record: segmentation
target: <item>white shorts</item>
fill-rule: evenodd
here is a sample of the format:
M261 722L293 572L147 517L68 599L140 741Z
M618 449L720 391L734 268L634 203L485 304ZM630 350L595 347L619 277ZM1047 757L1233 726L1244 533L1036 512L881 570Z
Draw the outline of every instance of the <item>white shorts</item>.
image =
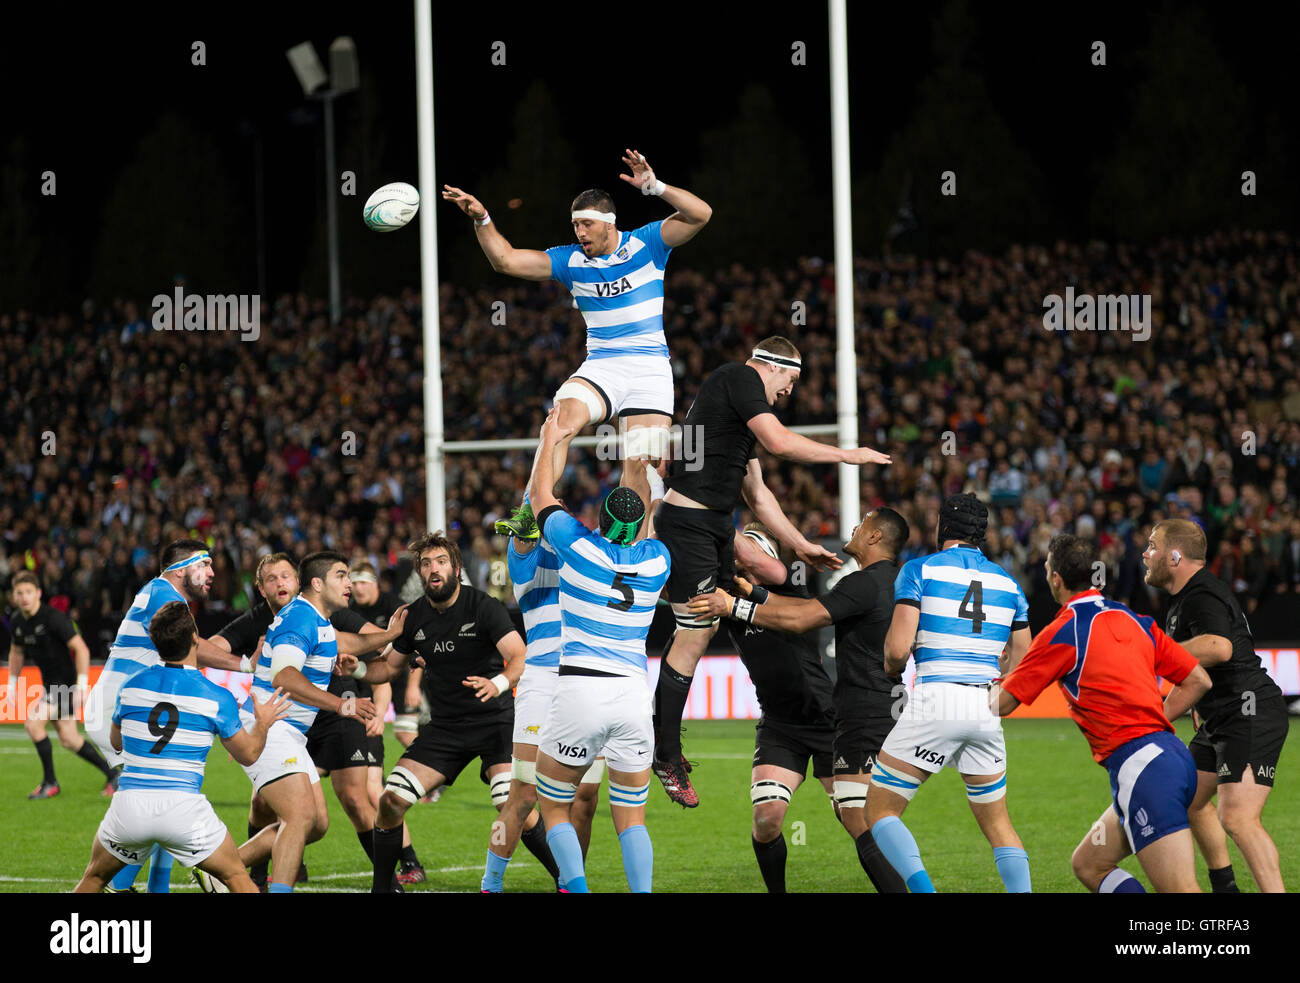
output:
M126 864L144 864L154 843L160 845L185 867L193 867L205 860L220 847L229 833L203 794L174 790L147 790L125 789L114 794L108 811L98 828L97 838L113 855Z
M606 415L603 420L591 420L591 424L598 424L625 415L660 413L672 418L674 398L674 380L669 359L661 356L622 356L605 358L588 358L569 378L581 378L597 388L605 401Z
M544 737L539 749L561 763L574 766L590 766L602 750L610 769L626 772L638 772L651 767L653 756L652 700L645 675L598 677L575 675L558 676L549 712L542 729Z
M260 757L251 765L242 767L252 784L255 793L271 781L296 773L306 774L312 784L319 784L320 778L314 762L307 750L306 736L283 720L273 724L267 736L265 747ZM241 710L240 718L246 732L252 730L255 721L251 713Z
M966 775L995 775L1006 771L1005 741L1000 719L989 708L989 688L981 686L970 686L954 683L917 683L897 722L884 742L881 752L934 774L949 766Z
M113 713L122 688L128 677L122 673L113 671L102 673L87 695L83 710L83 717L86 734L112 768L124 765L123 753L113 749L110 740Z
M558 679L558 667L526 666L515 691L513 743L536 745L540 744L542 728L547 718Z

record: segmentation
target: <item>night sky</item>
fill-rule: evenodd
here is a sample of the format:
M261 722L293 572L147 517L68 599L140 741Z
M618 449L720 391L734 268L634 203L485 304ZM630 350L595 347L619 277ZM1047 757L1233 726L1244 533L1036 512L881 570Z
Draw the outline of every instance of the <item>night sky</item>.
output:
M391 180L417 181L413 15L410 3L311 5L235 4L160 7L154 12L47 6L0 39L0 76L5 88L5 152L22 141L32 196L40 171L56 171L59 195L36 201L36 217L52 259L41 273L75 296L84 286L105 201L141 137L168 111L180 114L213 138L236 195L252 256L254 132L262 139L267 209L268 281L272 291L298 287L322 203L322 138L317 105L306 101L283 52L297 41L312 40L325 63L330 40L345 33L354 39L383 150L367 162L339 159L339 170L365 165L372 178L360 191L356 210L372 186ZM699 134L732 118L740 90L755 80L771 88L785 125L797 135L818 179L830 187L830 145L826 7L819 3L791 5L779 17L736 5L674 4L591 7L560 19L549 4L524 14L501 4L434 5L437 178L470 189L485 171L501 165L513 106L534 78L549 85L586 185L618 187L619 154L626 145L640 148L669 183L684 183L700 152ZM1084 8L974 4L967 65L982 75L997 109L1048 180L1046 208L1058 217L1062 237L1087 234L1084 187L1097 159L1112 151L1137 78L1153 12L1130 4L1089 4ZM910 119L920 82L933 67L930 22L940 5L849 4L854 171L877 166L889 137ZM1291 34L1270 23L1268 5L1215 5L1205 14L1217 49L1255 106L1275 113L1291 132L1300 131ZM1101 70L1089 65L1089 45L1106 40L1109 65ZM556 243L565 239L563 209L573 188L557 190ZM402 244L404 270L416 270L416 236ZM807 66L791 65L791 42L807 42ZM207 65L191 66L191 43L205 41ZM507 66L491 65L492 42L506 43ZM341 138L347 128L352 94L339 103ZM1206 139L1213 140L1217 121L1205 120ZM651 23L633 15L649 9Z

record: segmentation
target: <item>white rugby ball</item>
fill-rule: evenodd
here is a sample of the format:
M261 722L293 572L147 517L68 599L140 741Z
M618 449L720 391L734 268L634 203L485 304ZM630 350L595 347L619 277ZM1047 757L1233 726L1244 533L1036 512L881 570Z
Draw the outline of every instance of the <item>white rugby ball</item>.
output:
M383 232L396 230L408 224L418 211L419 205L419 194L416 188L405 182L395 182L382 186L370 196L363 209L363 219L366 225L374 230Z

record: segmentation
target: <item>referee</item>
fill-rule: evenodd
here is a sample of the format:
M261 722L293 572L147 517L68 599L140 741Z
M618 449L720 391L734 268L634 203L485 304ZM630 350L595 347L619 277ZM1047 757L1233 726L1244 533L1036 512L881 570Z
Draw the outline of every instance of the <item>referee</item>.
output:
M863 517L844 550L857 561L860 569L840 579L834 589L814 599L794 592L755 590L749 600L735 599L720 590L692 601L691 611L722 615L800 636L834 623L837 675L834 688L833 795L839 818L855 843L860 863L879 893L907 893L903 879L879 850L867 826L864 811L867 789L875 760L906 699L899 678L884 674L884 642L894 610L894 581L898 571L898 555L911 534L904 518L893 509L879 508Z
M16 703L17 685L25 657L30 657L40 670L45 697L24 714L24 724L40 758L43 769L42 783L28 795L28 799L48 799L61 792L54 769L52 746L46 734L47 721L54 721L61 745L103 772L107 783L102 794L111 796L116 789L116 776L92 743L78 733L76 717L77 705L85 700L90 653L75 624L66 614L41 602L42 593L37 576L25 570L16 574L13 581L13 593L17 611L12 622L12 639L9 657L9 684L6 702Z
M1188 814L1197 843L1208 864L1212 890L1228 894L1237 890L1224 835L1225 829L1237 844L1262 892L1284 892L1277 848L1260 821L1289 725L1284 694L1261 666L1246 617L1231 590L1205 568L1207 545L1204 531L1194 521L1171 518L1155 525L1143 556L1147 569L1146 582L1171 594L1165 630L1206 668L1213 685L1194 708L1203 722L1189 745L1197 768L1197 792ZM1218 814L1211 801L1218 792Z
M773 493L765 486L757 457L757 444L778 457L805 463L890 463L890 457L869 448L839 448L797 435L781 424L771 408L779 397L790 395L801 373L801 360L797 349L787 338L776 336L760 341L746 362L724 364L706 377L684 422L684 445L699 449L690 460L674 460L665 482L668 490L655 515L656 534L669 550L672 568L666 588L678 628L662 665L655 693L656 744L654 770L671 799L688 808L700 803L687 775L681 745L681 721L696 666L717 628L717 617L692 615L687 606L690 599L731 581L734 569L732 514L742 499L778 542L791 548L801 562L820 569L836 569L841 562L835 555L807 540L790 522Z

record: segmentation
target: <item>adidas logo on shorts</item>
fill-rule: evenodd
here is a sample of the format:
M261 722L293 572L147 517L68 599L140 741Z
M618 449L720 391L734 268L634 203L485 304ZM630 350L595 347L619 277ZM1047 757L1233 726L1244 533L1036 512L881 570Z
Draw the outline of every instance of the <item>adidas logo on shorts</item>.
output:
M1222 776L1227 776L1231 774L1231 770L1226 762L1219 767L1217 775Z
M833 769L847 769L847 764L844 758L841 756L836 758L833 765Z
M366 761L365 756L360 749L355 751L350 760L353 761Z

